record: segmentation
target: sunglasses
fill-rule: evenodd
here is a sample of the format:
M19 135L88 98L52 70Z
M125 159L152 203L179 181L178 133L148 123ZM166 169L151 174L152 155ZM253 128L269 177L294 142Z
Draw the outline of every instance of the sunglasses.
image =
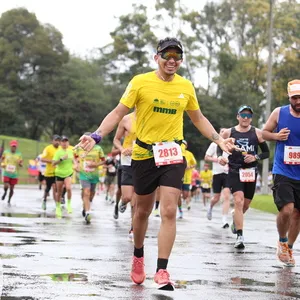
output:
M291 99L294 100L300 99L300 95L294 95L296 96L292 96Z
M175 61L179 61L183 59L183 55L182 53L174 52L169 52L165 51L167 52L160 52L161 59L162 58L166 60L170 60L172 57Z
M252 114L250 113L240 113L239 116L244 119L247 117L248 119L252 118Z

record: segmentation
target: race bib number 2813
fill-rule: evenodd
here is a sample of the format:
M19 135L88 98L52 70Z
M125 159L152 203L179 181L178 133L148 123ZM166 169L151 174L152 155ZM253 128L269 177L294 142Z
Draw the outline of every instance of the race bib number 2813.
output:
M181 149L180 145L174 142L163 142L159 143L155 143L157 144L153 146L153 152L156 166L165 165L176 164L181 163L183 162L183 158Z

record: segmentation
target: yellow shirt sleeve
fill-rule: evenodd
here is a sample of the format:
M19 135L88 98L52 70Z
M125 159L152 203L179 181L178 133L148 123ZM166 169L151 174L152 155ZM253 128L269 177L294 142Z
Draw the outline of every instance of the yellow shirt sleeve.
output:
M197 163L197 162L193 154L192 153L191 161L191 165L196 165Z
M47 160L48 156L48 147L49 146L45 147L41 156L41 158L46 158Z
M189 100L185 109L186 110L197 110L199 109L199 105L196 94L195 89L192 83L190 82L189 81L190 87L190 91L191 91L190 95Z
M125 91L120 100L120 102L129 108L133 108L135 106L138 99L138 85L139 87L137 76L135 76L129 83Z

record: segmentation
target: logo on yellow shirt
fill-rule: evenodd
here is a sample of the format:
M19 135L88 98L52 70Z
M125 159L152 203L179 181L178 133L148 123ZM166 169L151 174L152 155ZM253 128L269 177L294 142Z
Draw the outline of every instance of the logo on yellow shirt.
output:
M155 112L166 114L171 114L173 115L177 113L177 110L175 109L164 108L158 107L155 106L153 109L154 113Z

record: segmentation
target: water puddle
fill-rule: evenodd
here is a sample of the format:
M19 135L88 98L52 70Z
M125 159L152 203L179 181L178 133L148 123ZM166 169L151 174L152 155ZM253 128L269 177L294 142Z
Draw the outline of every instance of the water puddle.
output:
M16 255L4 254L0 254L0 259L13 259L19 257Z
M230 288L230 286L234 289L237 289L242 291L257 292L262 292L268 294L276 294L294 297L293 299L300 299L300 294L294 292L295 290L299 292L299 288L297 280L291 280L291 278L285 274L282 274L277 282L266 282L258 281L253 279L236 277L230 278L230 284L226 282L217 282L205 280L195 280L191 281L179 280L175 282L175 287L178 289L186 289L192 285L206 285L220 287ZM270 290L264 290L263 287L268 288L273 288Z
M5 217L22 218L55 218L55 215L51 215L44 213L1 213L1 216Z
M16 238L20 238L21 239L20 242L12 243L0 243L0 246L10 247L14 247L26 245L31 245L36 243L36 238L32 237L20 236L16 236Z
M28 231L17 230L9 227L1 227L0 230L0 232L16 233L27 233Z
M12 223L2 223L1 221L0 226L11 227L26 227L28 226L20 224Z
M39 218L43 215L41 214L37 214L21 213L1 213L1 216L7 217L24 218Z
M88 280L88 279L87 275L82 274L68 273L64 273L60 274L51 274L41 275L43 276L50 277L52 281L59 281L76 282L87 282Z
M175 298L168 296L165 295L161 294L163 295L157 294L153 294L152 297L153 299L158 300L172 300Z
M7 296L3 296L2 295L1 300L37 300L37 298L27 297L29 296L24 297L24 296L19 297Z

